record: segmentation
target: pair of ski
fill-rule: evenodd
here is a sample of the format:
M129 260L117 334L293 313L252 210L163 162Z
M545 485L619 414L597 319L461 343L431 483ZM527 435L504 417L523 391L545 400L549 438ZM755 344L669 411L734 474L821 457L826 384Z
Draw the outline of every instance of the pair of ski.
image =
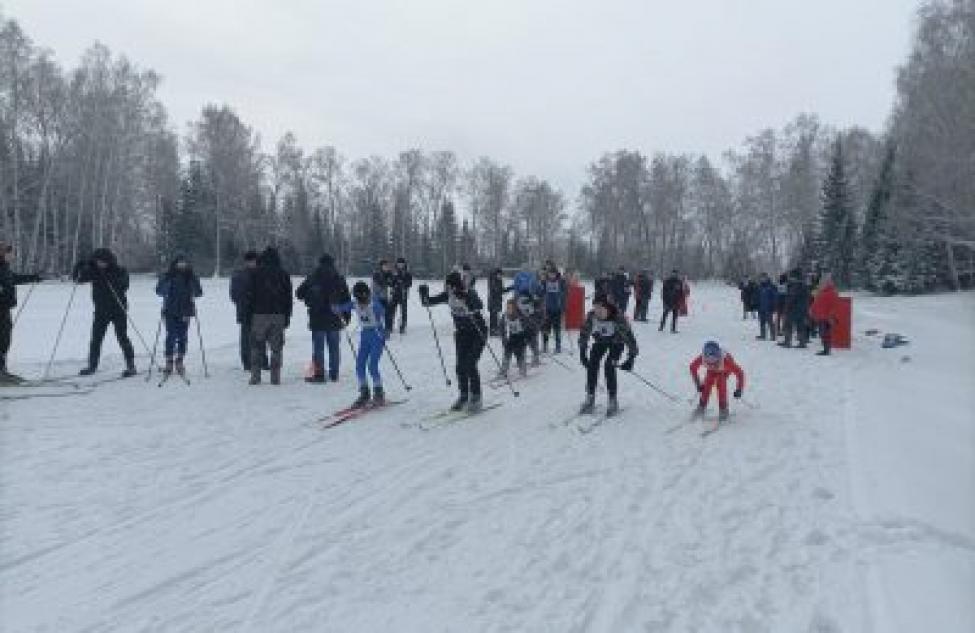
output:
M191 382L184 372L172 371L166 371L162 368L159 368L158 371L162 377L157 383L157 387L163 387L170 379L174 375L180 378L186 386L190 386Z
M462 421L500 407L502 403L492 403L483 406L478 410L473 412L466 409L442 411L422 419L418 425L419 430L428 431L445 427Z
M588 412L578 411L562 421L562 427L574 426L577 431L582 434L588 434L604 424L607 420L616 418L624 412L622 408L618 409L614 414L608 414L600 407L595 407L592 412Z
M381 404L376 404L371 402L361 406L351 406L335 412L329 416L317 421L320 429L324 430L335 427L344 423L358 418L371 412L377 411L389 408L406 402L406 400L386 400Z
M716 419L712 424L699 433L701 438L705 438L719 430L722 426L727 425L730 421L730 417L724 420ZM675 425L664 432L667 434L671 434L684 427L699 420L703 420L703 417L695 412L690 417L687 422L682 422Z

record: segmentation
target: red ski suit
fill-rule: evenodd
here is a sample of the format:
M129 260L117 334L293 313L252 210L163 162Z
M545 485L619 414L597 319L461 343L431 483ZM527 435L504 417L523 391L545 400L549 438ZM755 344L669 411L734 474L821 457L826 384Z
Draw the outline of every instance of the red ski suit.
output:
M728 409L727 380L730 373L736 376L738 390L743 390L745 385L745 377L744 372L729 353L723 353L720 361L714 366L705 365L707 370L702 388L698 372L701 366L705 364L703 355L699 355L690 363L690 371L695 385L700 388L700 406L707 406L713 386L717 385L719 409Z

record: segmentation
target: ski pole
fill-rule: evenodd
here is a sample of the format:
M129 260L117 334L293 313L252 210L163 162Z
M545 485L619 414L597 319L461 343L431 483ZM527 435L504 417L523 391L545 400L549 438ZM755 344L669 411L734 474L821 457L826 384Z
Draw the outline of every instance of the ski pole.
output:
M403 385L406 391L411 391L412 387L406 382L395 358L388 346L385 338L383 338L383 347L386 354L389 358Z
M146 383L150 381L154 367L156 354L158 346L158 341L160 336L163 319L162 313L157 324L157 329L155 337L146 378L145 379Z
M673 402L679 402L680 398L663 390L633 370L627 372L648 386Z
M427 310L431 328L435 341L440 362L447 386L451 386L451 381L448 375L446 368L442 350L432 316L432 312L429 305L425 305Z
M15 315L12 325L12 328L16 326L21 314L29 301L34 290L37 286L38 282L34 281L31 285Z
M72 289L67 306L63 315L61 322L50 357L45 369L42 380L47 380L52 365L55 358L56 354L71 307L79 284L75 282Z
M110 290L117 303L125 314L128 322L135 332L147 353L152 353L142 334L136 325L130 314L128 309L121 299L119 295L110 280L105 277L104 273L101 273L103 279Z
M343 327L343 332L345 333L345 337L351 350L353 359L355 359L357 355L357 351L347 329Z
M548 353L550 354L546 354L547 358L552 361L556 364L564 368L569 371L573 371L573 369L568 365L559 360L554 354Z
M197 331L202 363L204 370L204 377L209 379L208 365L206 359L205 349L202 334L200 321L197 315L195 317L196 327Z
M485 335L486 333L482 332L476 321L471 319L472 326L479 336L482 342L488 350L495 362L501 375L503 376L506 383L515 398L520 397L520 392L516 390L506 372L503 371L501 363Z

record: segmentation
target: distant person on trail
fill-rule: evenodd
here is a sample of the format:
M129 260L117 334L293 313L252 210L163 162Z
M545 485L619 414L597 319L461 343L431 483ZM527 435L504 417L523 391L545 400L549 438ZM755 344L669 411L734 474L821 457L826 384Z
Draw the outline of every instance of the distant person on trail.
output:
M236 318L240 330L239 343L239 350L242 367L246 371L251 372L251 325L244 301L244 293L248 283L248 278L257 267L258 253L251 249L243 255L244 267L237 270L231 276L229 289L230 299L235 304ZM267 370L269 366L266 349L261 351L261 368Z
M122 376L129 377L136 375L133 346L127 334L128 320L127 314L128 306L126 294L129 287L129 276L127 270L119 265L115 255L108 248L100 248L95 250L89 260L78 262L74 267L73 276L75 283L91 283L94 313L89 353L88 365L78 373L83 376L95 374L99 363L102 344L109 324L113 326L126 363Z
M446 291L430 297L428 285L424 284L419 286L420 299L424 306L446 303L450 308L455 328L454 338L455 344L457 382L459 393L458 398L450 408L456 412L466 408L469 413L476 413L483 409L480 376L477 364L486 344L487 328L482 315L483 304L473 288L468 288L459 272L454 271L446 276Z
M495 268L489 273L488 280L488 301L489 323L489 332L491 336L503 336L499 323L499 317L502 310L504 290L503 273L501 268Z
M625 314L627 311L629 300L632 290L632 283L626 271L625 267L621 265L611 279L610 283L612 295L615 302L621 313Z
M354 284L352 292L353 300L345 303L332 306L334 314L354 312L359 319L360 331L360 338L356 362L356 372L360 395L351 407L358 408L369 406L377 407L385 404L384 390L379 365L385 346L387 328L384 323L386 311L379 301L372 296L369 286L364 282L360 281ZM372 379L373 389L371 395L367 378L367 370Z
M624 315L607 296L600 294L594 298L593 306L586 318L579 335L579 346L580 362L587 370L586 389L586 398L580 409L580 413L585 414L592 413L595 408L595 394L600 366L603 363L608 397L606 412L607 417L615 415L619 412L617 393L617 364L622 371L632 371L639 350L636 339ZM618 363L625 349L627 357L622 363ZM589 348L590 336L593 340L593 346Z
M689 313L689 303L690 287L688 278L685 274L682 278L681 287L681 295L678 308L679 316L686 317Z
M462 280L466 288L470 290L475 288L477 279L470 264L466 262L464 262L461 267L461 274Z
M775 319L775 335L773 339L783 336L785 319L785 309L788 281L788 274L782 273L779 277L776 286Z
M683 293L683 282L680 278L676 269L674 269L669 277L663 282L662 293L663 311L658 331L663 331L668 317L671 316L671 332L676 333L677 324L680 304Z
M381 259L378 264L377 268L372 275L371 296L378 300L384 309L385 319L384 318L387 339L391 333L392 327L392 323L391 292L394 281L394 274L389 261L385 259Z
M793 333L797 336L799 349L807 347L808 339L807 324L810 293L808 288L804 282L801 269L796 269L791 273L787 288L784 307L785 315L785 338L779 345L786 348L791 348Z
M777 335L776 325L774 316L778 297L778 291L775 285L771 281L769 275L763 273L760 281L758 293L758 308L760 329L760 333L756 338L759 340L766 340L766 336L767 330L770 339L774 341Z
M543 352L548 353L549 334L554 333L554 353L560 354L562 350L561 342L562 338L562 321L567 298L567 285L565 279L554 265L546 271L546 275L542 282L544 291L544 298L543 343Z
M7 357L12 339L13 319L10 311L17 306L17 295L16 286L40 282L43 278L37 274L17 274L12 272L10 265L13 259L13 249L11 245L0 242L0 384L19 383L24 381L21 377L9 372L7 364Z
M405 334L407 324L409 291L414 280L405 258L399 257L396 262L393 273L390 303L387 326L388 331L393 328L397 309L399 309L400 317L398 330L400 335Z
M832 330L838 319L839 296L831 275L827 273L822 276L821 286L810 308L810 314L818 328L823 348L817 355L830 355L832 342Z
M735 375L737 384L733 395L736 399L741 398L745 384L745 374L729 352L723 351L716 341L709 341L704 345L702 354L696 357L690 364L690 372L696 388L700 395L699 404L694 413L695 417L703 416L709 401L711 390L716 387L718 395L719 413L719 422L727 420L729 416L729 402L727 396L727 380L729 375ZM700 378L699 371L702 365L706 367L706 372L703 383Z
M166 335L164 346L165 365L162 371L164 375L169 375L174 371L181 376L185 375L184 357L187 351L189 325L192 318L197 316L195 300L203 295L201 284L185 256L177 255L171 263L169 270L158 280L155 291L163 300L162 315L165 321Z
M648 309L652 291L652 280L648 270L642 270L637 273L634 285L634 297L635 303L633 317L633 321L647 322L648 318Z
M318 267L304 279L295 291L295 297L305 303L308 312L309 326L312 336L312 373L304 379L310 383L326 383L325 356L326 345L328 350L328 369L327 380L334 382L338 380L341 355L341 331L349 321L349 313L336 313L332 306L346 304L351 300L346 278L338 273L334 264L334 258L328 254L323 254L318 261Z
M531 367L536 367L540 366L539 334L542 324L543 315L542 310L542 297L544 289L540 282L536 273L525 268L515 276L512 287L515 293L515 299L520 313L528 326L527 337L529 347L532 353Z
M507 378L512 356L516 359L519 370L519 375L524 378L527 374L526 351L528 343L528 325L518 310L516 301L510 298L506 304L505 314L501 318L500 324L503 349L503 356L499 378Z
M251 323L251 385L259 385L262 379L261 370L262 353L266 345L270 350L270 381L272 385L280 385L285 339L285 330L289 327L293 308L292 287L290 275L282 268L278 251L272 247L267 247L259 257L257 268L248 276L243 296L244 309Z

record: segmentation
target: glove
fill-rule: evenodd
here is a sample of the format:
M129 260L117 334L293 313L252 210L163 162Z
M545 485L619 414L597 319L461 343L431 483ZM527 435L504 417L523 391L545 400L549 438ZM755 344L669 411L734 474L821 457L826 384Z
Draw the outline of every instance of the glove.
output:
M588 363L587 350L584 348L580 348L580 362L584 367L588 367Z
M628 372L633 370L635 359L632 355L627 357L625 361L619 365L619 369L623 370Z
M742 396L742 390L740 389L736 389L733 393L733 397L739 400Z

